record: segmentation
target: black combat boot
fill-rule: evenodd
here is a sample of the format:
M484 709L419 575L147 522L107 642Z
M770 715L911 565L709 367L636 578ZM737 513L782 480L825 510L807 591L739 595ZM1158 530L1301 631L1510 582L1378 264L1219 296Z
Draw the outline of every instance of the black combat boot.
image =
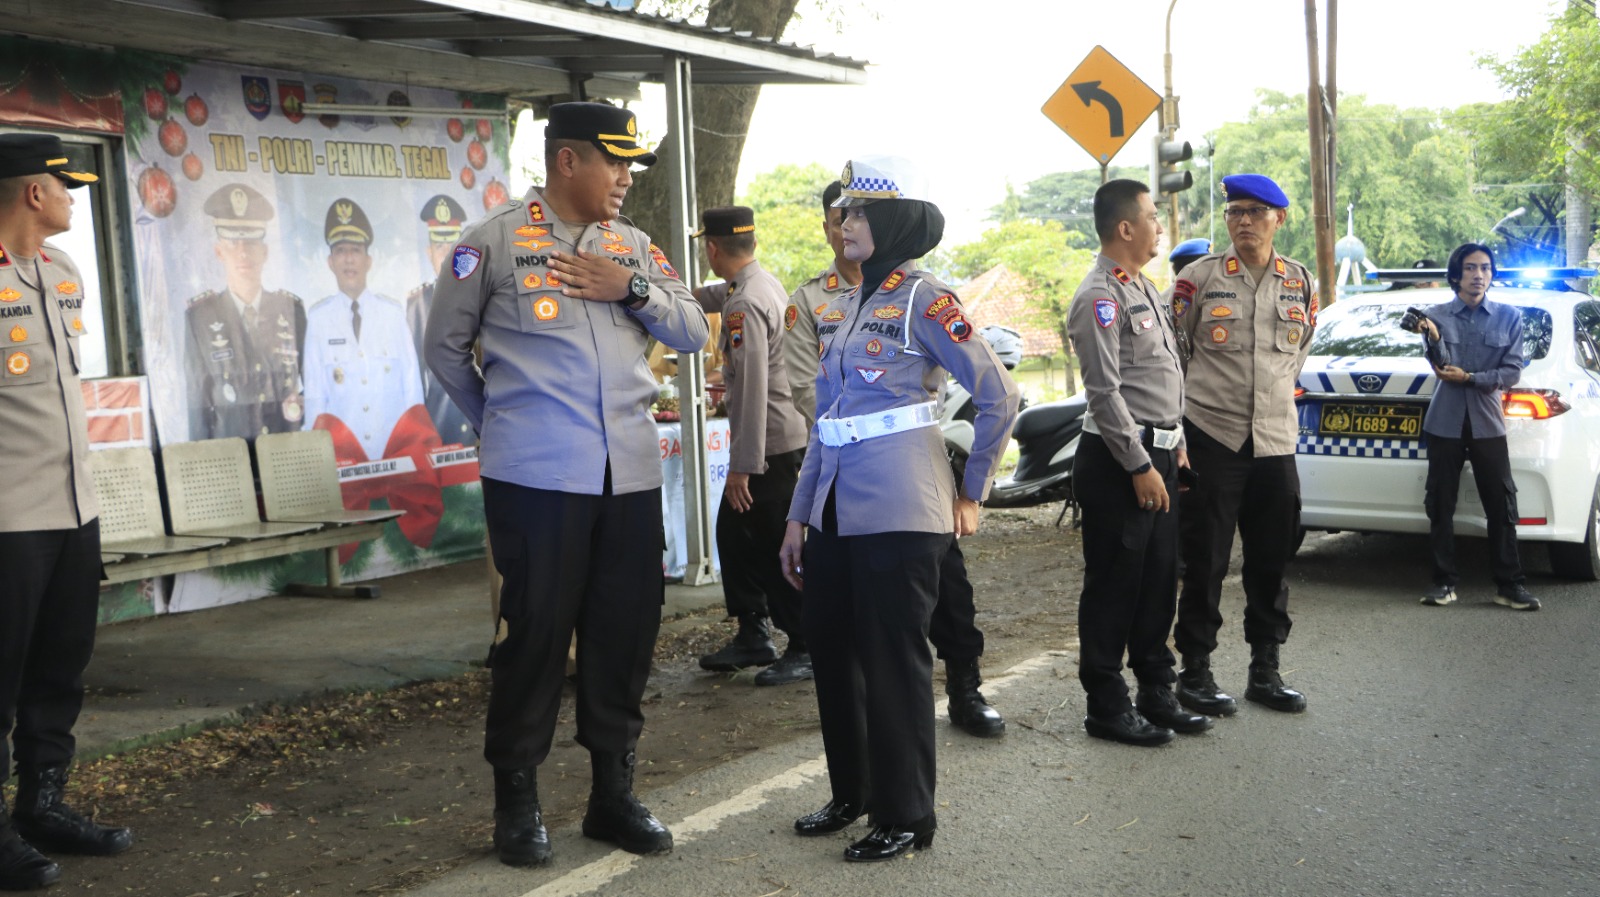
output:
M20 836L5 806L4 799L0 795L0 891L20 891L42 889L58 881L62 875L59 866L39 853Z
M810 654L804 647L797 648L792 637L789 645L777 661L755 675L754 682L756 686L775 686L813 679L814 675Z
M582 833L587 837L614 843L628 852L645 855L669 853L673 847L672 835L637 799L633 792L634 752L622 753L592 752L593 784L587 811L582 823Z
M1300 712L1306 708L1306 699L1302 694L1285 686L1279 674L1279 644L1274 644L1251 645L1252 657L1245 696L1249 700L1282 712Z
M1210 668L1209 655L1183 655L1183 667L1179 672L1176 692L1178 703L1189 710L1211 716L1230 716L1236 713L1238 708L1236 700L1219 689Z
M503 864L520 867L544 865L551 860L552 850L547 831L543 824L536 784L536 768L494 769L494 794L495 798L493 842L499 859Z
M1148 685L1141 683L1137 690L1135 707L1149 722L1156 726L1171 729L1176 733L1195 734L1212 729L1213 722L1209 716L1189 712L1180 706L1170 685Z
M974 658L967 660L946 659L945 664L947 677L946 692L949 697L948 706L949 718L952 724L971 735L979 737L998 737L1004 734L1005 722L1001 715L989 705L979 690L981 683L978 660Z
M64 854L107 856L118 854L132 846L133 838L130 829L105 826L94 823L63 802L68 777L66 765L46 766L20 765L18 769L16 803L13 818L18 832L27 842L42 848Z
M699 659L699 665L705 670L721 672L733 672L745 668L770 665L778 659L778 653L772 640L767 618L752 614L739 615L739 628L734 637L720 649Z

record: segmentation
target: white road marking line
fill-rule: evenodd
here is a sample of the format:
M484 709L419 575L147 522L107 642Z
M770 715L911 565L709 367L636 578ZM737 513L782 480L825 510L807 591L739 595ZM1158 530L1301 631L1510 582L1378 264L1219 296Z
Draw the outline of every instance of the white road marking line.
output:
M714 830L727 818L756 810L765 804L773 792L795 789L826 773L825 755L820 755L746 789L733 797L704 809L668 827L673 832L675 846L697 840L697 836ZM575 897L593 892L630 871L642 857L618 849L603 857L521 895L521 897ZM1059 651L1049 651L1019 663L994 680L985 682L983 687L990 692L1001 692L1029 674L1046 667L1065 654ZM946 711L940 709L938 716L947 716Z

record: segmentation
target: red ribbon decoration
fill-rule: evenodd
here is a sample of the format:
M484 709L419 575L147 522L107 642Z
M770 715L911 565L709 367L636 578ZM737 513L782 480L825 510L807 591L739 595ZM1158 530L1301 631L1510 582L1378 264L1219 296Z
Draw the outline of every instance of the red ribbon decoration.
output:
M408 409L395 424L388 441L383 459L409 457L416 468L412 471L342 483L341 492L345 509L366 511L374 499L385 498L392 509L406 511L396 522L409 542L421 548L429 547L442 516L443 504L438 477L429 460L430 452L440 447L442 442L424 406L417 404ZM368 461L364 449L346 424L334 415L320 414L312 426L329 432L333 440L335 455L341 466ZM347 563L359 547L359 542L340 546L340 564Z

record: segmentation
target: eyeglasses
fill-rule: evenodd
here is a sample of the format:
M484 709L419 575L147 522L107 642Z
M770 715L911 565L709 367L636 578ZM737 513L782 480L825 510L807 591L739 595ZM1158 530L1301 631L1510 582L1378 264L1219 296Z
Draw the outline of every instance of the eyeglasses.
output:
M1272 207L1262 206L1241 208L1231 207L1224 209L1224 215L1228 221L1237 221L1244 219L1259 220L1276 209Z

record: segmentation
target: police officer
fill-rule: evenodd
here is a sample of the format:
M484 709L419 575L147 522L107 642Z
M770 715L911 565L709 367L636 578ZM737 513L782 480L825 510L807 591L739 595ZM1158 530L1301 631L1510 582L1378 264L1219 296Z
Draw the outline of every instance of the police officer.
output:
M435 287L435 278L410 291L405 302L406 323L412 337L423 383L424 404L444 444L470 444L476 441L476 435L464 416L451 400L438 380L422 363L424 330ZM430 270L437 279L461 234L467 214L459 203L448 195L438 194L425 201L420 214L427 233L426 251Z
M84 691L81 676L90 659L95 636L101 571L99 513L88 466L88 437L79 377L83 282L71 258L45 239L69 229L73 203L69 190L98 180L94 174L72 171L60 138L37 134L0 134L0 348L0 473L8 490L0 508L0 565L6 580L0 591L0 784L10 776L13 745L18 779L14 812L0 799L0 891L43 888L58 880L62 871L35 848L72 854L113 855L132 846L130 830L94 824L62 801L75 745L72 731L81 710Z
M1074 470L1075 495L1083 511L1084 582L1079 603L1080 679L1089 699L1085 727L1090 736L1151 747L1171 741L1174 730L1193 734L1211 728L1210 718L1183 711L1172 692L1174 659L1165 641L1174 616L1177 553L1178 471L1188 465L1182 434L1183 376L1175 327L1158 291L1140 271L1155 256L1163 230L1147 186L1119 178L1097 189L1093 209L1102 251L1068 307L1068 331L1079 358L1088 405ZM1130 702L1122 671L1124 652L1139 682L1137 703Z
M982 695L979 660L984 650L984 635L975 622L974 593L958 540L952 540L941 562L937 598L927 635L945 666L948 717L954 726L976 737L999 737L1005 733L1005 720ZM833 180L823 191L823 229L835 258L828 268L795 290L785 313L785 350L797 406L802 407L808 428L815 420L818 362L816 348L820 334L831 334L840 324L822 321L838 298L862 281L861 264L845 256L842 230L844 210L832 205L841 195L841 183ZM940 399L942 403L944 383L940 383Z
M787 582L775 560L784 535L786 516L804 453L809 426L793 403L784 352L786 298L781 284L754 258L757 244L753 209L737 206L705 210L697 237L704 236L711 271L725 282L704 290L717 293L714 303L722 315L720 343L730 434L729 471L717 520L716 533L727 612L738 620L740 630L726 646L699 659L702 669L728 671L753 666L768 666L754 677L758 686L778 685L812 678L811 663L800 624L800 592ZM783 657L777 657L767 625L767 616L789 637Z
M336 279L338 291L313 305L307 322L306 371L307 426L334 430L336 446L346 430L368 459L385 458L396 425L407 411L423 401L419 362L400 302L374 293L366 285L373 262L370 249L374 234L367 215L353 200L338 198L329 207L325 217L324 236L329 247L328 266Z
M1421 598L1422 603L1440 607L1454 602L1459 575L1455 559L1453 524L1463 463L1469 460L1486 518L1491 568L1497 587L1495 603L1517 610L1536 611L1541 603L1527 590L1516 541L1517 505L1508 452L1501 393L1518 382L1523 368L1523 319L1518 309L1485 299L1495 276L1494 254L1483 244L1467 243L1457 248L1447 261L1447 280L1457 294L1452 301L1433 307L1420 324L1433 342L1443 342L1450 363L1434 369L1439 382L1424 419L1423 430L1428 436L1428 470L1424 503L1430 522L1434 585Z
M1211 249L1210 240L1205 238L1194 238L1182 242L1175 246L1169 255L1169 260L1174 277L1178 276L1188 265L1209 253Z
M302 370L302 358L307 328L306 312L300 298L286 291L264 290L262 280L268 253L265 229L275 214L271 203L255 189L244 183L229 183L210 194L202 209L213 219L216 238L213 251L222 264L226 286L189 299L186 315L189 345L184 359L189 387L190 438L195 440L236 436L251 440L263 433L299 430L305 421Z
M938 592L939 565L953 537L972 533L1017 412L1020 392L985 341L976 338L953 291L910 263L935 248L943 234L943 216L926 198L926 184L905 159L878 156L853 159L841 178L845 255L863 265L863 284L834 303L821 322L839 326L821 337L818 406L824 410L812 433L780 556L786 576L805 591L803 613L813 664L832 798L822 809L795 821L801 835L836 833L867 812L875 828L845 850L846 861L883 861L931 844L934 831L935 752L928 626ZM948 371L970 390L979 415L961 494L957 495L937 425L936 396Z
M1221 623L1219 603L1236 527L1243 543L1244 633L1252 652L1245 698L1276 710L1294 712L1305 709L1305 696L1285 686L1278 671L1280 648L1291 631L1285 575L1299 521L1299 484L1294 455L1298 431L1294 395L1295 382L1306 356L1318 309L1310 273L1300 264L1275 253L1272 239L1284 220L1288 199L1275 182L1257 173L1224 177L1225 217L1232 245L1227 252L1209 254L1188 266L1174 285L1174 313L1188 344L1185 423L1186 448L1198 481L1182 503L1180 534L1183 574L1173 641L1184 659L1177 693L1182 706L1211 716L1235 713L1237 702L1217 687L1209 665Z
M663 601L661 475L655 425L647 409L657 389L644 361L651 336L679 352L700 352L710 332L704 313L649 237L618 214L635 164L652 165L657 156L638 144L634 114L599 102L553 105L545 131L546 186L498 208L465 230L435 291L424 343L426 362L478 432L485 512L494 563L503 577L484 755L495 770L495 844L501 861L515 866L547 863L551 849L540 815L534 772L550 751L563 686L567 648L577 628L577 741L590 750L594 783L582 832L640 854L671 851L672 835L633 797L634 748L643 724L641 708ZM488 382L474 363L472 345L480 339Z

